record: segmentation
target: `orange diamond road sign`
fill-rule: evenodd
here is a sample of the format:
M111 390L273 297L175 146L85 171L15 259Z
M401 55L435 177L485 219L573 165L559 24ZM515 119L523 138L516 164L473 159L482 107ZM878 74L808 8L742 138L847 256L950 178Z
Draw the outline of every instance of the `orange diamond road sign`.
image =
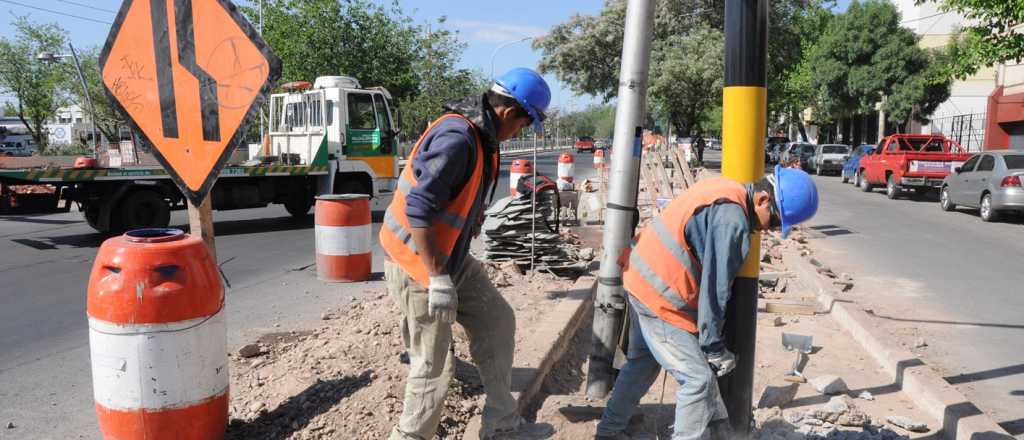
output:
M254 117L280 73L281 61L272 53L254 28L230 1L223 0L124 0L100 57L102 79L109 98L169 173L178 186L194 205L198 206L206 196L234 148L243 138L245 124Z

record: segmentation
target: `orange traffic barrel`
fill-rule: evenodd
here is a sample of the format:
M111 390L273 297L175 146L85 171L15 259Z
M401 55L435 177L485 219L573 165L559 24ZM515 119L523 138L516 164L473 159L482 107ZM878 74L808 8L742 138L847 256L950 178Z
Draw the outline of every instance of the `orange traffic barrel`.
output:
M573 190L574 162L574 157L568 153L563 153L559 156L557 168L557 174L558 178L557 183L559 190Z
M509 178L509 182L510 194L514 196L518 194L517 189L517 185L521 177L528 176L532 176L533 172L533 165L530 160L522 159L515 159L512 163Z
M228 393L229 381L223 287L216 264L203 241L176 229L139 229L107 240L101 245L91 271L87 292L87 308L94 400L103 439L122 440L222 439L228 418Z
M315 208L315 255L318 279L329 282L346 282L365 281L370 278L372 261L371 216L368 194L332 194L317 196Z
M593 158L593 162L594 168L599 169L603 169L605 165L605 154L604 150L597 150L594 154Z
M97 159L85 156L80 156L75 159L73 166L74 169L90 169L97 168L98 164Z

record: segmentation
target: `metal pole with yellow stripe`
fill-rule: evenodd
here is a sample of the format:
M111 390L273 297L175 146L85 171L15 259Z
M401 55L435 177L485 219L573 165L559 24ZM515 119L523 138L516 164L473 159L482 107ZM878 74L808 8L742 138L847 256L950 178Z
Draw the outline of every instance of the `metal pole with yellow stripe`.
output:
M766 90L767 20L768 0L725 0L725 72L723 96L723 115L722 136L723 146L722 175L746 184L755 181L764 175L764 146L766 126ZM737 369L718 380L730 417L730 423L737 434L747 434L750 429L756 331L757 295L759 271L760 233L753 233L750 251L733 285L733 292L726 311L725 336L726 344L737 357Z

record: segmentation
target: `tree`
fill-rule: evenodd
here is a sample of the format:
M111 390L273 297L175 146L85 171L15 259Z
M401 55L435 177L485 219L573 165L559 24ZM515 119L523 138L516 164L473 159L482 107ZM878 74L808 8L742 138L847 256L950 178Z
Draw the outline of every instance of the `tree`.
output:
M977 24L964 27L952 46L951 59L947 68L942 70L940 75L952 76L962 80L976 73L981 67L990 67L996 64L1011 61L1021 62L1024 58L1024 32L1015 29L1024 25L1024 3L1019 0L943 0L941 8L946 11L955 11ZM927 1L939 2L938 0L917 0L918 5Z
M911 118L924 122L934 109L949 96L949 80L937 81L931 75L937 58L918 46L919 37L910 30L899 25L900 17L894 5L884 0L869 0L862 2L854 0L846 12L831 20L822 36L808 56L812 83L816 96L817 110L826 119L833 120L872 113L885 96L889 97L884 108L894 111L888 115L890 121L900 124L908 123ZM932 86L924 86L929 81L935 82Z
M5 112L15 114L27 128L35 142L44 150L48 143L48 134L44 125L66 101L64 94L60 92L60 87L66 82L67 72L58 65L37 59L37 55L43 52L61 52L65 46L66 32L55 24L39 24L31 22L25 17L17 17L14 22L16 38L0 38L0 90L4 90L14 95L15 101L6 105Z
M595 16L577 15L551 29L545 37L534 40L534 48L543 51L539 68L543 73L554 72L560 80L579 93L599 96L607 102L614 98L617 92L626 6L625 0L608 0L602 10ZM700 64L706 61L686 53L665 55L659 53L677 46L680 39L709 28L722 36L724 18L724 2L716 0L656 0L655 23L652 40L652 82L660 60L670 60L674 63L692 62ZM776 97L786 69L800 59L801 30L797 25L804 16L815 15L833 2L824 0L778 0L770 2L769 19L772 25L769 41L768 76L769 97ZM691 114L685 120L678 118L672 123L678 133L701 125ZM666 111L652 99L649 113ZM720 53L715 57L722 58Z
M64 87L73 97L73 101L79 104L85 112L89 111L85 93L89 94L93 103L95 115L90 115L95 121L97 129L109 142L118 142L120 138L120 130L127 122L122 115L113 106L105 95L99 65L99 48L91 48L78 53L82 71L88 91L84 92L79 78L76 73L69 72L76 68L69 63L64 63L64 68L69 70Z
M365 86L382 86L387 88L400 108L403 133L414 138L435 117L441 113L441 106L445 101L469 94L482 93L482 74L454 67L466 45L458 41L455 34L443 28L445 18L440 19L435 25L418 24L403 12L397 1L386 7L367 0L267 0L263 9L264 28L263 37L283 62L282 82L298 80L313 81L317 76L345 74L356 78ZM256 8L242 7L243 12L252 19L258 16Z
M650 94L651 99L659 114L665 115L680 136L694 136L703 134L702 115L707 108L715 106L721 102L724 73L724 38L722 32L706 26L702 26L685 35L671 37L658 42L659 47L653 51Z

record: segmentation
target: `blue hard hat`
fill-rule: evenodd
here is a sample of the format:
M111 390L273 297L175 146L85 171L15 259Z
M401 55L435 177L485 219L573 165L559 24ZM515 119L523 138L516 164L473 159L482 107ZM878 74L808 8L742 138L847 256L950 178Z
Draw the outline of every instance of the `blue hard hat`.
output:
M781 221L782 237L786 238L789 234L792 227L813 217L818 209L818 194L816 186L809 174L799 169L786 168L776 165L774 171L775 200Z
M533 120L534 129L539 132L543 130L543 122L546 117L545 113L551 101L551 92L547 83L536 71L526 68L515 68L495 79L495 87L491 88L496 92L513 97L526 110Z

